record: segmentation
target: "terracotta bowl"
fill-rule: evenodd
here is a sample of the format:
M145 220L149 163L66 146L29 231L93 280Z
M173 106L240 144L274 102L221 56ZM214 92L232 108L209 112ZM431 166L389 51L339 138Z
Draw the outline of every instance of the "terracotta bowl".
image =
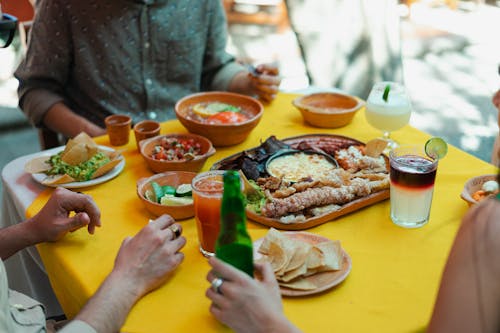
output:
M158 216L165 214L170 214L175 220L190 218L194 216L194 205L190 204L177 206L171 206L163 205L150 201L145 198L145 193L147 190L151 190L151 182L153 181L157 182L160 186L167 185L177 187L182 184L191 184L192 179L196 176L196 173L183 171L170 171L168 172L156 174L150 177L142 178L137 181L137 194L139 198L143 203L146 209L153 215Z
M299 97L293 100L292 104L300 111L305 121L311 125L323 128L336 128L344 126L350 123L356 113L366 103L357 97L355 97L339 93L327 92L315 93Z
M472 196L476 191L481 190L482 186L486 181L495 180L497 179L497 175L492 174L490 175L483 175L471 178L465 184L463 190L461 194L461 198L467 202L470 206L479 202L472 198Z
M239 94L224 92L203 92L184 97L175 104L175 111L178 119L189 132L198 134L207 137L216 147L223 146L231 146L243 142L259 122L263 113L263 105L257 100L251 97ZM252 115L249 120L236 124L207 124L188 118L188 111L196 104L201 103L208 103L210 102L217 102L229 104L242 108Z
M211 143L207 138L194 134L187 133L183 134L176 134L160 135L140 141L140 152L146 162L153 172L158 173L168 171L186 171L197 172L202 168L208 157L212 156L216 152ZM155 146L160 144L162 137L185 139L193 139L201 145L201 154L190 160L172 161L168 161L156 160L151 157Z

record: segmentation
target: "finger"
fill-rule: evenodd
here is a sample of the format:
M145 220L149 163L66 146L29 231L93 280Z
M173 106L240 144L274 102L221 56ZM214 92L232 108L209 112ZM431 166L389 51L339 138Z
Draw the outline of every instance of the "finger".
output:
M277 66L272 64L261 64L257 66L256 69L258 72L267 74L272 75L277 75L279 74L279 70Z
M210 270L207 274L206 279L210 284L214 279L218 277L216 274L216 272L214 270Z
M164 246L166 246L168 251L169 250L171 253L175 253L179 251L185 246L186 242L186 238L182 236L173 240L166 241Z
M175 224L172 224L166 229L170 230L172 235L170 239L173 240L181 236L182 232L182 228L180 224L174 223Z
M224 280L235 281L241 281L251 278L247 274L228 264L222 261L215 257L211 257L209 260L209 264L211 265L218 276L224 278Z
M68 222L66 225L67 230L71 232L75 231L81 228L82 227L89 225L90 221L90 220L89 216L85 213L78 213L72 217L68 218Z
M213 303L215 305L219 308L223 308L227 303L227 302L223 293L222 294L218 293L212 289L211 285L206 291L205 296L210 299Z
M277 87L274 89L279 89L279 86L281 82L281 78L272 76L264 75L258 75L260 76L250 78L255 86L270 86Z
M164 229L175 223L175 221L170 215L166 214L162 215L155 220L153 221L155 222L150 224L154 226L152 227L157 230Z
M274 272L269 262L265 261L267 262L260 263L256 263L254 266L255 270L260 273L261 277L262 277L262 281L267 282L273 282L276 280Z
M61 207L68 212L72 211L79 212L83 212L87 214L90 220L90 224L97 227L101 226L101 214L99 209L93 199L88 195L82 193L78 193L69 191L71 193L64 193L64 199L61 203Z

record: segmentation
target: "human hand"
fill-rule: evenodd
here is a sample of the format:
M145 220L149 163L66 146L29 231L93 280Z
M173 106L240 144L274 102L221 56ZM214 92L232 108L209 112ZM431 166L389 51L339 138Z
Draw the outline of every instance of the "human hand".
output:
M186 239L180 236L183 228L169 215L162 215L154 221L142 228L136 236L132 237L128 237L123 241L116 258L113 270L110 275L114 276L118 282L124 284L123 289L133 293L137 299L160 286L166 281L170 273L184 260L184 253L177 252L186 244Z
M279 70L277 66L273 64L260 64L255 68L255 72L249 72L249 77L251 81L251 85L254 93L260 97L263 101L270 102L275 99L276 95L278 92L281 81L281 77L279 75Z
M100 212L97 206L91 197L84 194L71 191L61 187L57 187L54 191L48 201L40 211L32 218L27 221L33 234L36 239L34 243L38 243L48 241L56 241L62 238L68 231L74 231L82 227L87 226L88 232L93 235L96 227L101 227ZM70 212L75 212L76 214L70 217Z
M206 295L212 302L209 310L217 319L237 332L270 332L293 331L292 326L284 316L279 287L269 263L255 264L256 275L260 275L260 279L253 279L243 272L213 257L208 260L213 269L207 275L207 279L210 283L219 276L224 281L219 288L220 294L211 287L206 290Z

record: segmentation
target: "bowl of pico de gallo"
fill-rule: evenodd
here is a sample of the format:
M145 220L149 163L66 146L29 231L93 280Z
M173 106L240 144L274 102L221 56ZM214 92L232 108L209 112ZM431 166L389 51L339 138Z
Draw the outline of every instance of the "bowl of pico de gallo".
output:
M156 173L179 170L184 171L198 172L203 166L207 159L216 152L210 140L202 136L189 133L183 134L173 134L161 135L140 141L140 152L146 162L152 171Z
M175 106L176 116L181 123L189 132L201 135L207 138L217 147L234 145L243 142L260 121L264 109L262 104L256 99L245 95L227 92L203 92L186 96L178 101Z

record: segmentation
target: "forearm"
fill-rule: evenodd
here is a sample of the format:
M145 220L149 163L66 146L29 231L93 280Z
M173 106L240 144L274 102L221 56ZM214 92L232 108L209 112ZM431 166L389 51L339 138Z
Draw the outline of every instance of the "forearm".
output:
M32 233L29 227L29 223L32 221L30 220L24 222L16 224L0 230L0 256L3 261L18 251L30 246L37 244L39 242L34 233Z
M75 318L85 322L92 326L98 333L119 332L119 331L132 307L139 298L139 293L134 291L136 286L127 285L126 279L121 278L116 274L113 271L105 280L97 291L78 314Z
M50 107L43 119L45 126L56 132L61 133L67 137L74 137L80 133L85 132L93 137L105 134L105 130L75 113L63 103L59 102Z
M269 328L264 331L268 332L281 333L301 333L301 331L296 327L283 315L281 316L273 319L273 324L268 327Z

